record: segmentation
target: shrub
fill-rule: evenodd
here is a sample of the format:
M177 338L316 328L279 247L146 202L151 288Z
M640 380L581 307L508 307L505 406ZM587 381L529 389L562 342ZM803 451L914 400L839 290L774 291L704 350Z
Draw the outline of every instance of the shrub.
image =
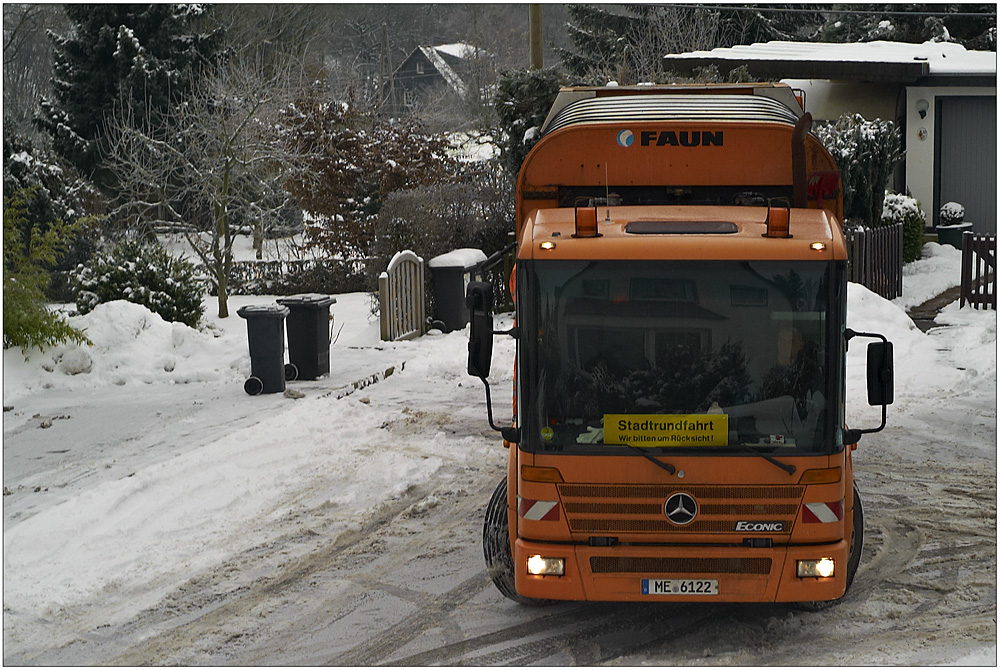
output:
M926 214L922 211L919 201L907 195L886 192L884 200L881 221L885 224L903 223L903 262L908 263L919 259L923 245L924 231L926 224Z
M874 226L880 223L886 185L896 165L902 157L900 133L893 122L880 120L868 121L858 114L840 116L835 124L818 125L813 131L831 154L841 172L844 194L844 219L860 218L868 225Z
M56 262L65 252L81 222L65 225L60 219L47 224L43 232L39 225L29 225L28 210L37 191L35 187L18 192L4 201L4 220L3 345L5 349L16 346L24 352L33 347L42 349L69 341L80 343L89 342L83 332L72 327L63 320L61 316L47 308L44 291L50 279L46 267Z
M203 286L197 278L195 266L185 261L174 257L158 246L145 244L130 240L119 243L107 253L97 255L89 265L79 265L75 275L77 290L77 307L84 315L102 303L121 299L143 305L167 321L178 321L196 327L203 313L202 301Z

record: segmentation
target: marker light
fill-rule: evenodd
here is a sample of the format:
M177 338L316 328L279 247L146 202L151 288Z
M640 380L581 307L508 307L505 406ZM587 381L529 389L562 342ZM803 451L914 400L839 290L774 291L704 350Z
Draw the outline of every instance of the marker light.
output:
M527 565L528 574L535 575L553 575L560 576L564 575L564 558L550 558L537 555L533 555L528 558Z
M556 243L551 241L544 241L539 244L539 248L543 250L551 250L556 247Z
M559 470L555 468L531 466L524 465L521 469L522 479L526 481L553 483L560 483L564 481Z
M809 578L832 577L835 571L835 561L831 558L821 558L823 559L805 560L801 560L797 561L797 576L800 578Z
M573 237L578 238L590 238L603 236L598 232L597 223L597 207L577 207L575 210L575 232Z
M811 249L818 252L823 252L826 248L826 244L822 242L815 242L810 245Z

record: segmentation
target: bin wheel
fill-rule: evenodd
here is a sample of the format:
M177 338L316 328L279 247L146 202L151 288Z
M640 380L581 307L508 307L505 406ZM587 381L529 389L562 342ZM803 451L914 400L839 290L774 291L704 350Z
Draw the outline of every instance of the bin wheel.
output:
M298 379L299 373L297 366L292 363L287 363L284 367L284 377L286 381L293 381Z
M252 396L260 394L263 390L263 382L257 377L249 377L244 384L244 389L246 393Z

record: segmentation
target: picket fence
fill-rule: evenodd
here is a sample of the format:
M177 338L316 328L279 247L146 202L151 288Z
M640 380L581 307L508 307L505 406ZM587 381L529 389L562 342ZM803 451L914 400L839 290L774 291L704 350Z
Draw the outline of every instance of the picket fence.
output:
M849 281L861 284L886 299L891 300L902 295L903 239L903 223L898 223L874 228L862 227L845 230L849 261L848 276Z

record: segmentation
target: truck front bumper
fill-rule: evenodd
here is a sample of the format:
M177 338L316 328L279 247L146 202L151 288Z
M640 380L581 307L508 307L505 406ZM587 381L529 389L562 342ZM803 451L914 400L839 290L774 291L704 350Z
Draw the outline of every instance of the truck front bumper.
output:
M820 545L751 548L734 546L669 546L623 545L611 547L541 543L518 539L515 543L515 586L519 594L531 598L565 600L612 601L775 602L823 601L837 599L845 593L849 546L847 541ZM718 580L718 594L647 595L642 592L643 579ZM797 561L832 558L836 568L832 577L798 577ZM527 568L528 557L564 558L565 570L563 575L529 575Z

